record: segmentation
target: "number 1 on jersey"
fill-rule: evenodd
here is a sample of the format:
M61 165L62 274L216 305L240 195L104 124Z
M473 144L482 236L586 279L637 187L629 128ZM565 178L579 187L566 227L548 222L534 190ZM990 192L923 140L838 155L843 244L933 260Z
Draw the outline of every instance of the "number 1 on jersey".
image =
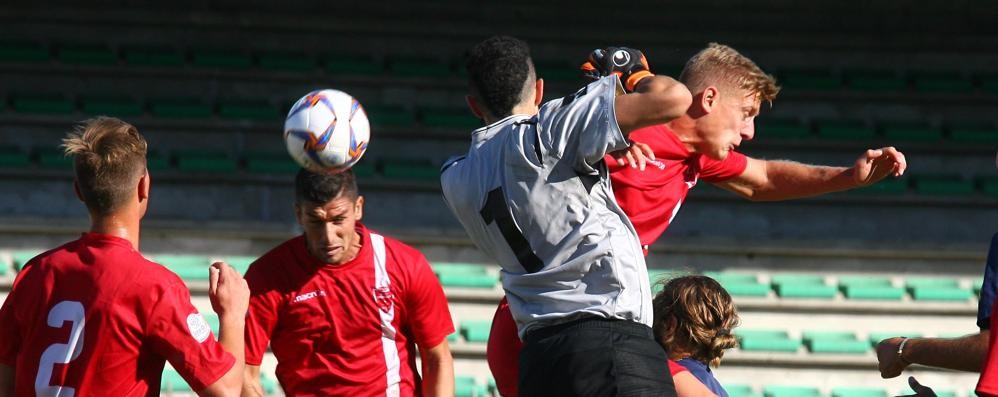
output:
M484 207L480 210L480 214L487 225L496 223L503 237L514 253L522 267L529 273L537 272L544 266L540 258L536 256L525 237L516 225L509 210L502 187L497 187L489 192Z
M35 391L37 396L58 396L72 397L76 394L74 388L50 384L54 365L59 364L67 364L80 356L83 346L85 316L83 305L77 301L62 301L52 307L47 318L47 325L54 328L62 328L66 321L72 322L68 343L56 343L49 346L43 351L39 362L39 366L35 381Z

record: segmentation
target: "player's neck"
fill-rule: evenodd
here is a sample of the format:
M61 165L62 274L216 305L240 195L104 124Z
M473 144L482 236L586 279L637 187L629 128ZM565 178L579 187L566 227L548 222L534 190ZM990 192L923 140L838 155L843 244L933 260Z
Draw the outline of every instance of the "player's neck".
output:
M513 107L508 115L501 117L497 117L487 114L483 114L486 125L490 125L507 117L514 115L523 115L532 116L538 113L539 109L532 101L527 102L522 102Z
M691 153L696 153L696 147L702 140L696 132L696 121L685 115L673 120L668 124L670 128L687 151Z
M90 232L118 237L128 240L137 252L139 249L139 238L140 226L138 218L119 213L105 215L91 216L91 225Z

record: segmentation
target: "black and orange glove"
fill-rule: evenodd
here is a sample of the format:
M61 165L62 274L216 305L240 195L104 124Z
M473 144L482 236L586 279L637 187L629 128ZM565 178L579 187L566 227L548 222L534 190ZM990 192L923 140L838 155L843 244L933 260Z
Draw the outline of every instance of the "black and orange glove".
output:
M597 79L611 75L617 75L627 92L633 92L639 81L647 77L653 76L644 54L638 50L626 47L609 47L592 50L587 59L580 67L586 77Z

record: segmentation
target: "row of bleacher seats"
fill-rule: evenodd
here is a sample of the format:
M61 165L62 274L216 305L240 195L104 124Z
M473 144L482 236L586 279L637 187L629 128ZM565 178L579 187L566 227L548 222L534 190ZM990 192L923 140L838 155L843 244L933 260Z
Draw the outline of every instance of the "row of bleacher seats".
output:
M746 384L722 384L730 397L886 397L894 395L915 395L910 389L897 391L900 393L890 393L886 390L881 388L870 388L847 386L831 388L827 393L823 393L819 388L811 386L771 385L765 385L758 389ZM938 397L957 397L956 391L941 389L934 389ZM968 392L967 397L976 396L972 388Z

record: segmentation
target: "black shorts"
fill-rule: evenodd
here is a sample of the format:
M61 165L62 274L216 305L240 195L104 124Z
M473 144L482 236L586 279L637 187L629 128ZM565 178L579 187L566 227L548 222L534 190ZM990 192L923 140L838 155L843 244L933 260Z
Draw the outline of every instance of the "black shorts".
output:
M519 357L519 393L523 397L590 396L677 396L668 367L666 353L654 339L650 328L642 324L629 321L598 318L587 318L531 331L524 339L524 345Z

